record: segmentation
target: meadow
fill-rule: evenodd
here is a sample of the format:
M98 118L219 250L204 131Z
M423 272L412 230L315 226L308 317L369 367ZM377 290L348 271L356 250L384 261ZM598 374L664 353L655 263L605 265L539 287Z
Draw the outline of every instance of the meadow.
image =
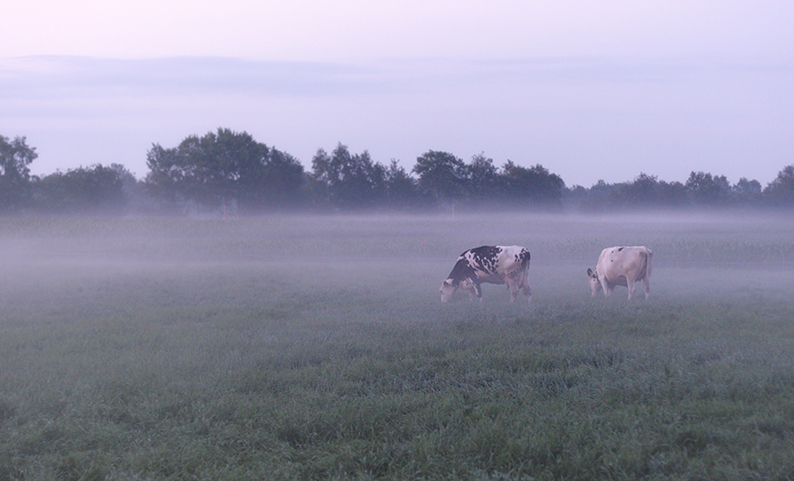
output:
M794 218L724 215L597 217L557 216L383 216L276 216L251 219L180 219L2 218L0 228L0 480L138 480L447 479L484 480L793 479L794 468ZM438 288L463 250L482 244L523 244L531 251L532 304L510 302L504 286L485 285L481 305L462 297L447 306L439 302ZM626 298L626 288L617 288L614 297L591 299L585 276L604 246L645 244L655 250L650 300Z

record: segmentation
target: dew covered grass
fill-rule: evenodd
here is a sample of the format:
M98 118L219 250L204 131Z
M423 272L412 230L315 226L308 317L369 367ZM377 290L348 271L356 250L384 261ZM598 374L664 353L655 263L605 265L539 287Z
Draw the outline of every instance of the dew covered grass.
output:
M709 218L459 218L361 216L357 217L284 217L226 220L152 219L4 219L0 226L0 244L4 249L0 287L0 479L212 479L790 479L794 475L794 223L784 220ZM511 303L503 286L485 285L482 305L462 300L441 306L436 290L461 251L485 243L526 245L532 253L533 304ZM643 243L655 250L651 299L626 301L624 288L609 299L590 299L584 272L604 246Z

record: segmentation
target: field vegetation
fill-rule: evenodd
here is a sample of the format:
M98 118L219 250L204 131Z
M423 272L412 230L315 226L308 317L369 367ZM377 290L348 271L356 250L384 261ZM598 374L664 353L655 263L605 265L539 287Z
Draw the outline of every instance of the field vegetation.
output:
M794 224L791 218L503 216L275 216L245 219L3 218L0 234L0 480L519 479L533 480L646 479L794 479ZM530 248L533 302L511 304L503 286L485 285L482 305L461 298L449 305L439 303L438 287L462 251L481 244L521 244ZM591 299L585 273L605 246L639 244L655 250L650 300L628 300L620 287L612 298Z

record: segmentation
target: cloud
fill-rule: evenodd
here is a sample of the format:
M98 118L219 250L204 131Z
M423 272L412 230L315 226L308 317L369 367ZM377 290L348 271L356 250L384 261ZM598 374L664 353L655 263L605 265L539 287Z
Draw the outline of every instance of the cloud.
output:
M791 159L794 98L794 64L786 58L700 56L647 59L591 56L477 60L398 60L358 63L256 61L217 57L187 57L125 60L84 57L43 56L0 60L0 133L6 136L25 135L41 154L32 169L39 174L94 163L122 162L139 175L145 174L145 154L153 142L172 147L187 135L204 133L221 126L250 132L256 139L296 155L308 167L316 148L332 148L338 141L348 144L353 151L369 150L375 160L400 159L407 168L427 149L446 150L464 158L483 151L499 164L509 159L523 165L542 164L570 183L589 185L602 178L611 182L629 180L642 171L667 180L684 180L692 169L728 175L734 182L741 176L768 181Z

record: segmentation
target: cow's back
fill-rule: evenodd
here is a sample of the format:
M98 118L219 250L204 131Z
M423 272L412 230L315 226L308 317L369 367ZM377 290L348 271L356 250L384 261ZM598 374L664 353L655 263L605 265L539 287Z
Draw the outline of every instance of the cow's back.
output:
M498 246L483 246L467 250L458 260L465 263L467 268L471 269L480 281L500 284L504 282L505 276L521 271L528 270L530 258L529 250L521 246Z
M530 252L525 247L514 245L512 246L500 246L502 250L500 257L500 264L506 272L510 272L528 269L530 261Z
M600 255L597 267L597 272L602 273L608 279L613 282L620 277L631 277L635 280L640 280L651 276L652 255L652 251L644 246L627 246L619 247L617 246L604 249Z

